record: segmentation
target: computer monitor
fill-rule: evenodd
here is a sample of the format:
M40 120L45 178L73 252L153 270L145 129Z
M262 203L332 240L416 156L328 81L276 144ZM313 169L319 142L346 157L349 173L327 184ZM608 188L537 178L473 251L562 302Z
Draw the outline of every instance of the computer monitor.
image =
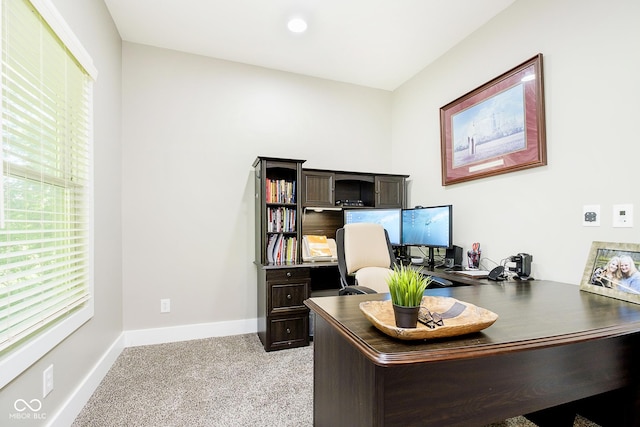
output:
M453 232L453 209L452 205L438 206L402 210L402 244L406 246L422 246L429 248L429 265L434 266L433 251L434 248L448 248L452 246Z
M358 209L344 209L344 224L357 223L374 223L382 225L389 235L390 243L395 246L398 246L402 244L401 237L401 214L402 210L400 208L394 209L387 209L362 208Z

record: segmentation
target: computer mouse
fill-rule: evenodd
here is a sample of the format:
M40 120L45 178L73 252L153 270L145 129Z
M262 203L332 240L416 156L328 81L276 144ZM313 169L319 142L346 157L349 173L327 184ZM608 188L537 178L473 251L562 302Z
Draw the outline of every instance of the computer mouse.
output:
M487 278L490 280L497 281L503 281L504 279L504 267L502 266L497 266L489 272L489 274Z

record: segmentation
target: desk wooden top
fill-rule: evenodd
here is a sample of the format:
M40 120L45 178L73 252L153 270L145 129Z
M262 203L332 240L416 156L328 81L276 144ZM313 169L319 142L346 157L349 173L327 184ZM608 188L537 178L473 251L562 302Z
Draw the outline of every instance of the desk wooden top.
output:
M468 285L474 286L488 284L493 282L485 278L479 278L467 276L445 269L422 267L422 273L446 279L459 284ZM420 266L416 266L416 268L420 268Z
M498 314L499 318L492 326L480 332L463 336L434 340L404 341L392 338L379 331L365 318L359 308L361 301L389 299L389 294L352 295L348 296L310 298L304 302L307 306L326 321L374 363L381 366L473 358L539 348L570 344L640 332L640 305L582 291L575 285L546 281L526 281L522 282L499 282L487 285L428 289L425 294L436 296L449 296L488 309Z

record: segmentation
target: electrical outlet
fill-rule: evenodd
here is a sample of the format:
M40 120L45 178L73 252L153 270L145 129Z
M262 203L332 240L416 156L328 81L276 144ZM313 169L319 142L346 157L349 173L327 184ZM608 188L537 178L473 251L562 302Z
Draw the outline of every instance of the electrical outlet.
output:
M51 365L43 371L43 398L44 398L52 391L54 387L53 374L53 365Z
M584 205L583 208L582 225L584 226L595 227L600 226L600 205Z
M160 312L163 313L169 313L170 311L170 299L161 299L160 302Z
M613 205L613 220L612 227L633 227L633 204L619 204L617 205Z

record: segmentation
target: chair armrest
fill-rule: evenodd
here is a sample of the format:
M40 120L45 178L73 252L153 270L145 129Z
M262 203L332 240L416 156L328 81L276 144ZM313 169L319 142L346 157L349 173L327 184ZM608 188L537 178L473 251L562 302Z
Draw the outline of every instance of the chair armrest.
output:
M346 286L339 291L339 295L348 295L369 294L373 294L377 293L375 290L368 288L364 286Z

